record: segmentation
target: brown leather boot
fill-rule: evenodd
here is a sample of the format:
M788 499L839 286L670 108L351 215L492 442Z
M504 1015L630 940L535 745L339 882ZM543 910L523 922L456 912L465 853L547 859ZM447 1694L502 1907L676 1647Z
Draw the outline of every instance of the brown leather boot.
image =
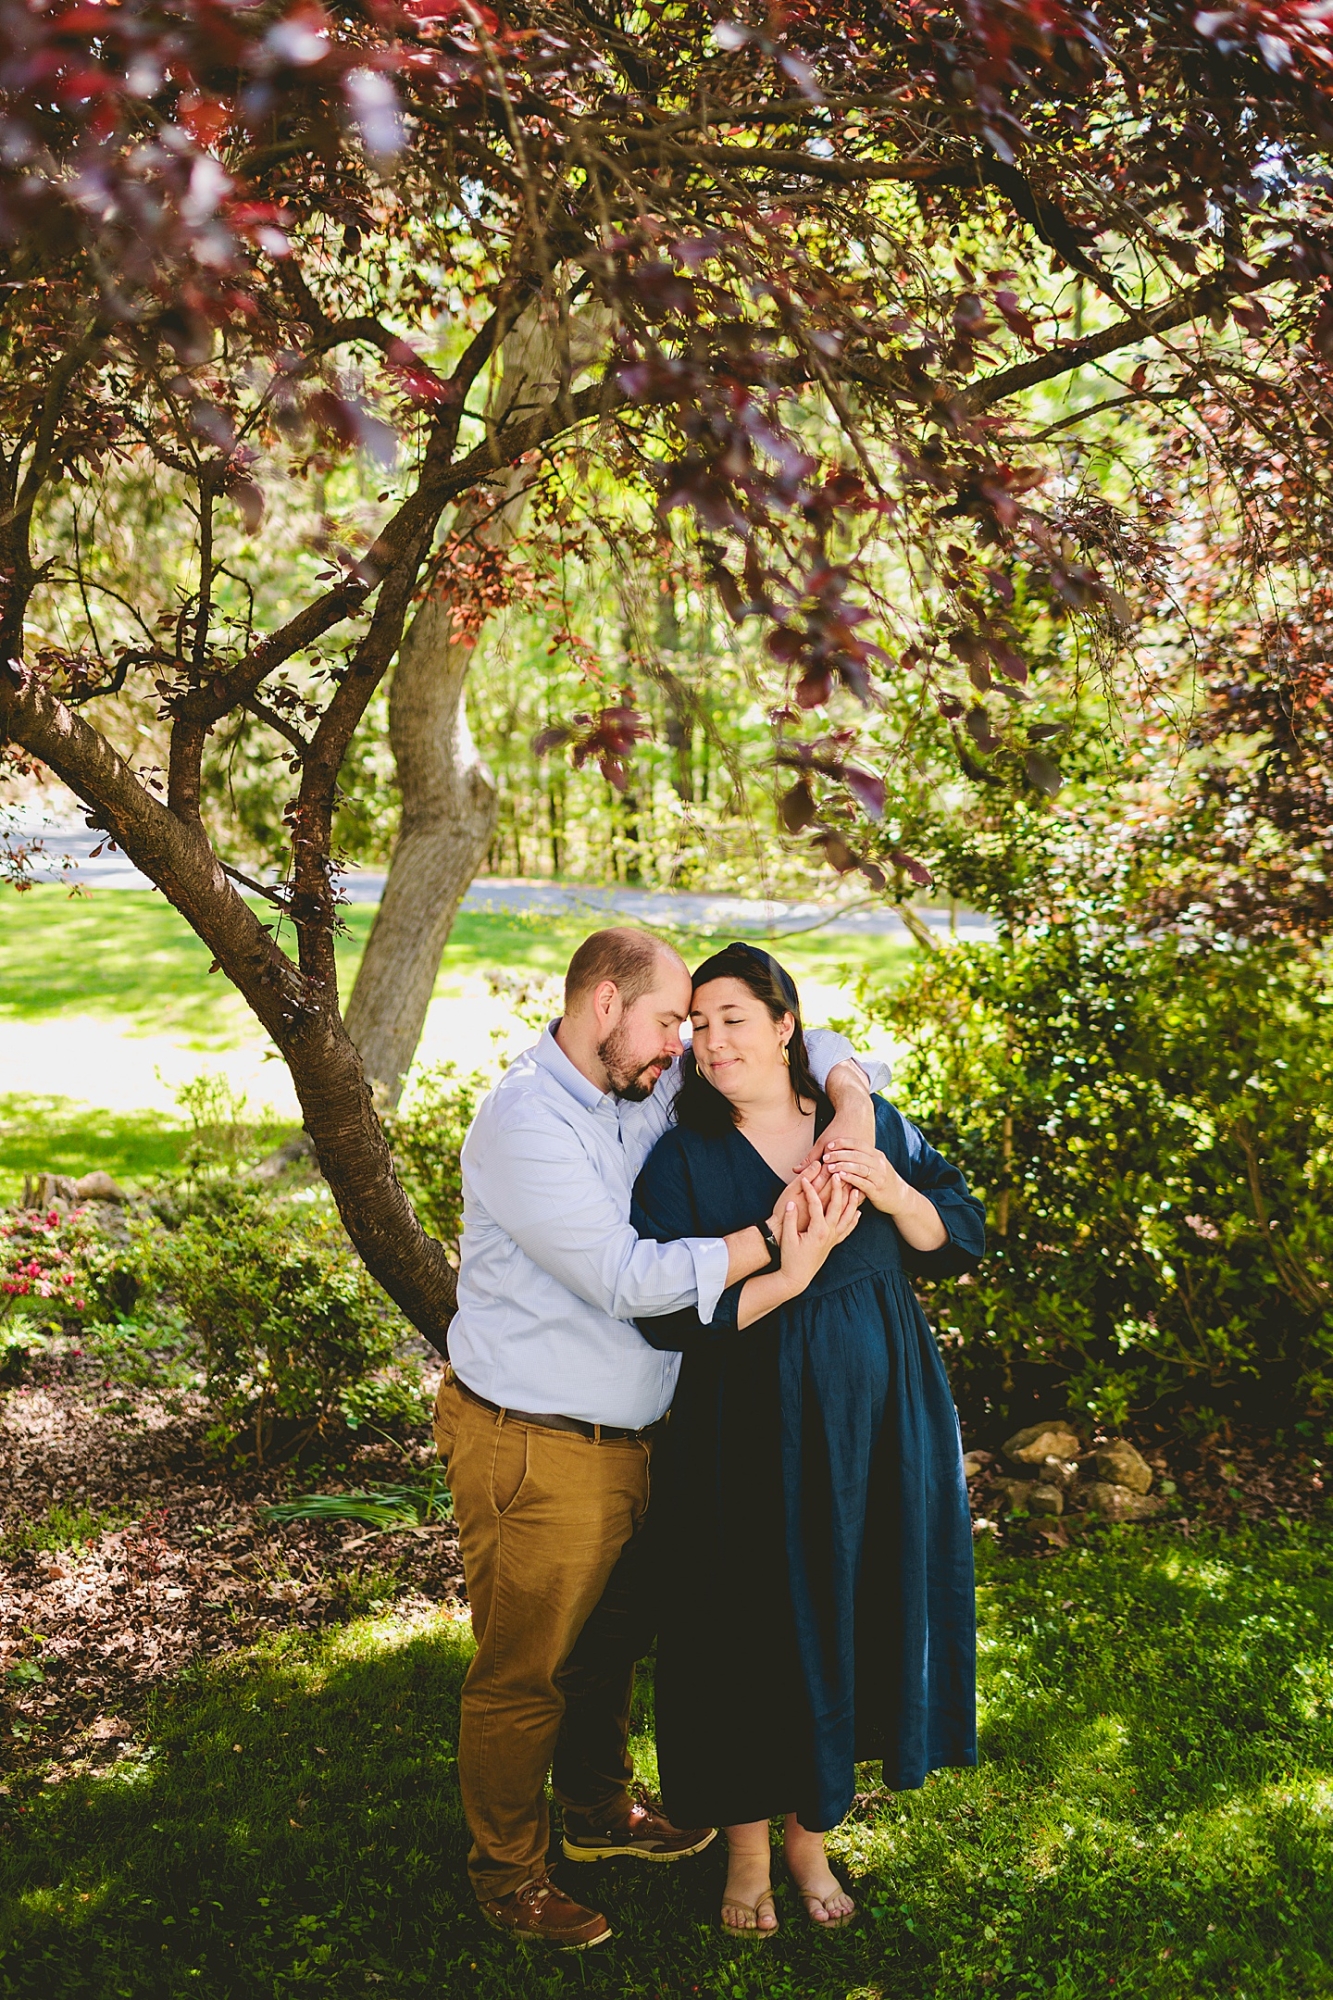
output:
M591 1862L624 1856L658 1862L673 1862L704 1850L716 1836L715 1828L678 1829L656 1808L631 1801L607 1815L586 1815L567 1808L564 1813L563 1854L570 1860Z
M521 1938L533 1940L559 1950L584 1950L609 1940L613 1934L607 1919L600 1913L576 1902L545 1876L529 1882L503 1899L484 1900L479 1904L483 1917L496 1929Z

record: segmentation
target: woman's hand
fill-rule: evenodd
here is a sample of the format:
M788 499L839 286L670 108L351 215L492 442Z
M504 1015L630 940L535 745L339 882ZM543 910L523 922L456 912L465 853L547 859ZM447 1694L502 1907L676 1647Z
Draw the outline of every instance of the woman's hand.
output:
M842 1146L826 1155L832 1186L842 1184L866 1198L877 1210L891 1217L904 1242L923 1253L938 1249L948 1240L948 1232L936 1206L904 1179L881 1151Z
M737 1327L747 1328L805 1290L837 1244L845 1240L860 1220L859 1195L847 1183L832 1180L822 1201L813 1174L805 1174L785 1190L773 1219L779 1238L781 1261L779 1269L753 1276L744 1283L737 1306Z
M831 1181L823 1202L816 1191L811 1176L800 1176L797 1185L804 1189L807 1213L802 1227L795 1201L788 1197L780 1236L781 1262L779 1275L789 1296L796 1296L807 1288L834 1248L848 1237L859 1221L858 1203L850 1186L835 1179Z
M824 1162L830 1174L860 1193L880 1212L891 1215L902 1208L913 1191L881 1150L843 1144L826 1147Z
M812 1169L804 1175L799 1175L783 1188L768 1219L771 1230L780 1243L788 1204L795 1203L797 1231L807 1229L809 1218L809 1187L813 1186L818 1197L822 1195L830 1177L820 1169ZM816 1207L822 1207L822 1200L816 1198Z

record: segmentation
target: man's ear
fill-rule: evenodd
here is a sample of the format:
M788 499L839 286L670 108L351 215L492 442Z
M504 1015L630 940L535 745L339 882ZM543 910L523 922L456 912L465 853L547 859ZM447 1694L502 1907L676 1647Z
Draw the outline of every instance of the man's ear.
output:
M592 998L594 1013L599 1023L607 1027L613 1027L617 1024L621 1010L621 997L615 980L607 979L602 981L593 989Z

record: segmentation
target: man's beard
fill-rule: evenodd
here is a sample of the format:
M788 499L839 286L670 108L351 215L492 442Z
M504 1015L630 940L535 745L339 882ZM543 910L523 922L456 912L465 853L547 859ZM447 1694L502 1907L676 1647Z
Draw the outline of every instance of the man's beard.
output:
M664 1064L662 1058L655 1058L637 1068L631 1068L633 1059L627 1048L628 1037L623 1025L611 1031L597 1047L596 1053L607 1075L611 1093L619 1099L631 1102L642 1102L651 1095Z

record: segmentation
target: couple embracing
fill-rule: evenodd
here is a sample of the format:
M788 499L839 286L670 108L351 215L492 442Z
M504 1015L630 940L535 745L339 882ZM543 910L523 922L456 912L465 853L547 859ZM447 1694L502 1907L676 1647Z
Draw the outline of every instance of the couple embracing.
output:
M910 1281L969 1271L983 1251L982 1207L952 1168L873 1087L887 1078L835 1034L803 1031L796 985L767 951L733 943L690 974L680 958L644 932L614 928L587 938L568 967L564 1011L483 1102L463 1148L464 1220L458 1306L434 1421L454 1500L477 1649L462 1694L458 1771L472 1843L468 1867L484 1916L502 1931L576 1950L610 1938L608 1919L548 1875L547 1772L561 1810L566 1861L683 1861L725 1830L729 1851L722 1926L758 1939L776 1931L769 1822L782 1818L784 1861L811 1923L837 1929L855 1913L823 1846L853 1801L856 1762L876 1758L890 1787L918 1787L931 1769L975 1763L972 1543L956 1417L939 1356ZM627 1745L635 1664L654 1644L661 1811L634 1798Z

